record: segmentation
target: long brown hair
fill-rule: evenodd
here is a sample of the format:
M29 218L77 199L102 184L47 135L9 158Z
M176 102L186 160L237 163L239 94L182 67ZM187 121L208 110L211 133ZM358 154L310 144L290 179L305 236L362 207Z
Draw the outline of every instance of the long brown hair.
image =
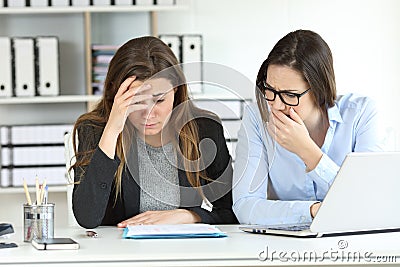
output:
M267 78L267 70L270 65L280 65L289 67L297 71L303 75L304 79L310 86L312 94L317 105L323 110L333 106L336 99L336 85L333 64L333 59L331 51L327 43L323 40L321 36L312 31L306 30L298 30L289 33L277 42L269 54L267 58L262 64L257 75L256 86L256 93L257 103L264 123L268 121L268 111L266 102L263 97L264 91L262 84Z
M184 157L191 162L195 162L200 158L198 126L195 120L193 120L193 112L200 111L189 100L188 90L184 75L179 65L177 59L169 47L157 38L148 36L133 39L128 41L118 49L110 63L104 86L103 97L94 109L94 110L79 117L75 124L72 136L76 136L80 128L83 124L92 126L103 130L108 120L112 107L115 95L123 81L134 75L137 80L143 81L168 68L171 69L166 73L164 78L168 79L178 86L175 88L173 108L183 103L186 103L171 118L170 123L172 123L172 128L177 131L181 152ZM98 140L91 140L89 138L83 142L92 142L92 144L85 144L92 149L85 151L78 151L77 145L74 138L74 148L77 161L71 168L81 168L82 174L78 182L84 175L83 171L85 166L89 164L97 145ZM121 161L114 178L116 187L116 197L121 193L121 179L125 164L125 160L122 141L122 133L118 136L116 148L116 155ZM189 183L200 190L201 196L203 194L200 188L200 178L208 179L205 171L200 171L201 164L198 164L197 172L185 164L185 170ZM178 120L183 120L188 122L182 127L174 127Z

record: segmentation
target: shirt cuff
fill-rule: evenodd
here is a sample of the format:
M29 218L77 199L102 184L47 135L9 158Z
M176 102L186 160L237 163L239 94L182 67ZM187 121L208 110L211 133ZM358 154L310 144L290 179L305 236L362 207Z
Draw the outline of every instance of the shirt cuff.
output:
M312 221L310 210L311 205L312 205L317 202L315 201L296 201L291 210L292 214L291 215L292 218L298 218L298 221L293 223L311 223Z
M326 194L336 175L340 168L333 160L329 158L329 156L324 153L321 159L315 169L308 173L309 177L314 181L317 187L317 199L323 199Z

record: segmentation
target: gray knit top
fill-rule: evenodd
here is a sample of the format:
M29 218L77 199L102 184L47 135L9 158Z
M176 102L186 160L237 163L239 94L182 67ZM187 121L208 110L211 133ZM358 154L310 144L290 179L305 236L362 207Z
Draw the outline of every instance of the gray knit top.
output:
M137 139L140 186L140 213L151 210L167 210L176 209L180 204L180 197L178 171L176 164L176 152L172 143L169 143L161 147L154 147L145 143L142 139L138 138Z

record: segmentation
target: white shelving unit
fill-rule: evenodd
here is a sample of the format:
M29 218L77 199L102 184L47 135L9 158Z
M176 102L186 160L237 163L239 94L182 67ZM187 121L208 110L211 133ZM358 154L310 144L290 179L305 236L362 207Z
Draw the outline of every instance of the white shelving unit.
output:
M86 103L87 102L97 102L102 97L99 95L63 95L61 96L54 96L50 97L46 96L26 97L18 97L4 98L0 98L0 105L2 104L7 105L7 104L11 105L12 104L29 104L52 103L78 103L82 102Z
M83 14L83 22L82 26L84 38L83 42L85 62L85 78L86 94L90 95L92 94L91 87L91 56L92 34L93 27L92 26L92 14L111 13L150 13L150 34L154 36L158 36L158 21L157 12L163 12L187 9L188 7L184 5L178 5L164 6L160 5L138 6L131 5L133 6L85 6L81 7L77 6L63 7L36 7L14 8L0 8L0 15L39 15L43 14L47 15L68 14ZM67 100L67 102L85 102L77 98L77 101ZM25 99L21 99L21 103L31 103ZM9 103L18 104L18 100L13 100ZM0 102L0 104L10 104L5 100ZM89 96L86 101L88 102L93 101ZM46 101L38 103L52 103L52 101ZM61 98L59 102L61 102L65 99Z
M179 5L164 6L160 5L136 6L135 5L129 6L80 6L58 7L36 7L14 8L0 8L0 14L16 14L53 13L85 13L83 12L97 13L104 12L102 13L121 12L150 12L169 11L173 11L187 9L188 7L184 5L179 4Z
M0 98L0 124L5 125L63 123L72 123L94 103L102 97L97 95L92 95L91 84L91 43L114 44L120 44L134 37L145 35L158 36L158 20L157 13L183 10L189 7L184 5L164 6L151 5L153 6L111 6L63 7L45 7L7 8L0 7L0 36L31 36L54 35L59 37L60 45L60 96L49 96ZM22 226L22 206L25 201L25 195L22 187L6 188L0 188L0 201L8 205L0 205L0 222L10 222L17 226ZM67 226L67 186L59 186L50 186L49 193L50 202L56 203L56 226ZM34 193L34 188L29 188L30 193Z
M24 194L24 191L23 187L9 187L5 188L2 188L0 191L0 195L13 194ZM49 192L52 193L66 192L67 190L67 186L59 185L57 186L49 186ZM35 188L33 187L28 187L28 191L32 194L34 194L35 190Z

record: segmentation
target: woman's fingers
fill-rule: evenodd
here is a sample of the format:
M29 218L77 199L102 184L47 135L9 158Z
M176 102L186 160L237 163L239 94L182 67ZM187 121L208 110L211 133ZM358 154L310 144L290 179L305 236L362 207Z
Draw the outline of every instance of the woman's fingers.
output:
M149 84L145 84L143 83L142 85L134 87L133 89L131 86L134 81L135 83L136 77L137 76L132 76L128 78L120 85L120 86L115 96L117 98L127 93L127 97L129 97L129 95L134 95L138 93L141 93L151 88L151 85Z
M140 102L142 102L149 99L151 99L154 97L151 95L136 95L134 96L128 100L125 102L127 102L127 106L139 104L145 104Z
M133 90L132 90L135 96L137 94L141 94L146 91L147 91L153 87L149 84L147 84L143 83L143 84L137 87L133 88Z
M120 86L115 96L115 97L119 97L120 96L129 89L130 85L135 81L136 77L137 76L132 76L128 78L120 85Z
M116 226L121 227L125 227L129 225L135 225L152 224L146 219L148 219L146 215L144 217L143 215L144 213L137 215L131 218L121 222Z
M280 111L273 111L272 113L275 120L274 122L276 126L280 128L284 128L284 127L292 125L293 121L289 116L284 113Z
M147 84L141 84L143 85L131 88L124 93L121 97L122 101L125 101L130 99L135 96L143 96L141 95L152 96L149 94L143 94L146 93L150 88L151 90L151 85ZM134 101L137 102L139 101Z
M304 124L304 123L301 118L296 112L293 108L290 108L290 115L291 119L298 123L298 124L302 124L300 125Z
M177 209L173 210L151 211L145 212L128 219L118 224L118 227L125 227L129 225L139 225L146 224L144 225L153 224L166 224L189 223L193 223L200 220L200 219L193 218L192 212L182 209Z
M127 117L130 113L140 110L142 110L147 109L148 105L144 104L136 104L135 105L131 105L126 109L126 113Z

